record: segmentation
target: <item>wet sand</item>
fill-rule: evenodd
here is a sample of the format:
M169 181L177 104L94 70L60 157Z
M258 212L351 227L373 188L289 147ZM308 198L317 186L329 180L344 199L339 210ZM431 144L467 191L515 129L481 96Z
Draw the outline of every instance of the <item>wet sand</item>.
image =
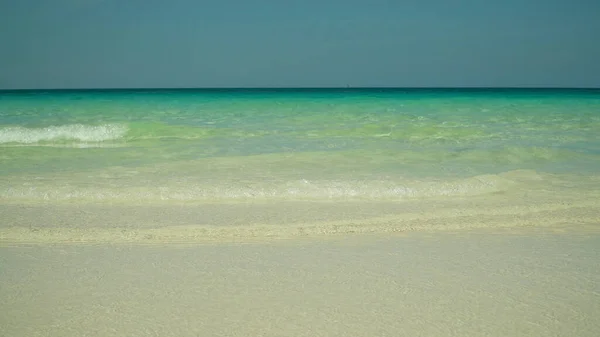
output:
M560 228L472 230L434 232L390 233L323 236L241 243L228 242L179 245L175 244L21 244L3 242L0 246L0 336L441 336L600 336L600 232L595 225L583 230L576 226L570 229Z
M419 231L441 231L512 228L517 229L575 226L579 227L594 226L600 223L600 198L592 197L583 200L580 195L573 199L552 194L547 199L539 198L528 200L526 195L516 199L500 195L477 198L430 199L399 202L359 201L312 202L308 201L168 204L64 204L58 203L0 204L0 214L4 221L0 221L0 244L30 243L147 244L264 241L362 233L371 234L401 233Z

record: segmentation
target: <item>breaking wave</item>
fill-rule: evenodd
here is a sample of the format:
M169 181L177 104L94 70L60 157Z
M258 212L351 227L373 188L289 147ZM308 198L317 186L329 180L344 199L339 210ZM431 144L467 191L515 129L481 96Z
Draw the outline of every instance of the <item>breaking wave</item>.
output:
M63 143L72 142L101 142L120 139L124 137L128 130L127 126L119 124L89 125L76 124L51 126L41 128L11 127L0 128L0 144L37 144L63 142Z

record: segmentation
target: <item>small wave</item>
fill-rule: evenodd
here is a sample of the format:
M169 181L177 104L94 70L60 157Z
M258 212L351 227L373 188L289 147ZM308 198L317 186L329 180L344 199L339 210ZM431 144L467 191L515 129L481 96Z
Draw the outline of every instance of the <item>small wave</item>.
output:
M150 186L139 182L129 181L131 185L123 184L110 188L105 187L111 182L96 182L97 186L90 186L90 182L82 181L78 183L64 181L58 184L61 179L55 179L48 185L25 184L21 186L12 184L0 192L0 199L9 200L79 201L85 202L118 201L146 202L185 201L293 200L386 200L473 196L507 191L515 186L515 180L501 175L483 175L455 181L406 182L402 183L385 181L336 181L304 180L273 183L259 181L249 185L241 185L225 183L214 185L183 180L167 182ZM531 180L531 178L525 177L520 180Z
M118 139L124 137L128 130L127 126L119 124L90 125L76 124L69 124L71 125L52 126L41 128L9 127L0 128L0 144L33 144L62 141L93 142L100 142Z

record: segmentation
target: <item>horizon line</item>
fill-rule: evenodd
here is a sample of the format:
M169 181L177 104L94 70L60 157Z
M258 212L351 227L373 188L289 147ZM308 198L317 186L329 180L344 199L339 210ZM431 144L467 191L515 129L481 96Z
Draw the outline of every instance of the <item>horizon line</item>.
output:
M573 87L543 86L539 87L533 86L438 86L346 86L313 86L267 87L235 87L224 86L222 87L112 87L62 88L0 88L0 92L31 91L125 91L148 90L245 90L249 91L272 90L363 90L367 89L376 90L595 90L600 89L600 87Z

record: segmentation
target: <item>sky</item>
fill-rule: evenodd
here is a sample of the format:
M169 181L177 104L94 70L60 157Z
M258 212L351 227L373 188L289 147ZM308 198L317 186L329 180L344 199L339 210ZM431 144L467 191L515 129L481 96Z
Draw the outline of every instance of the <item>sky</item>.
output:
M600 0L297 0L0 0L0 89L73 88L273 87L600 87Z

